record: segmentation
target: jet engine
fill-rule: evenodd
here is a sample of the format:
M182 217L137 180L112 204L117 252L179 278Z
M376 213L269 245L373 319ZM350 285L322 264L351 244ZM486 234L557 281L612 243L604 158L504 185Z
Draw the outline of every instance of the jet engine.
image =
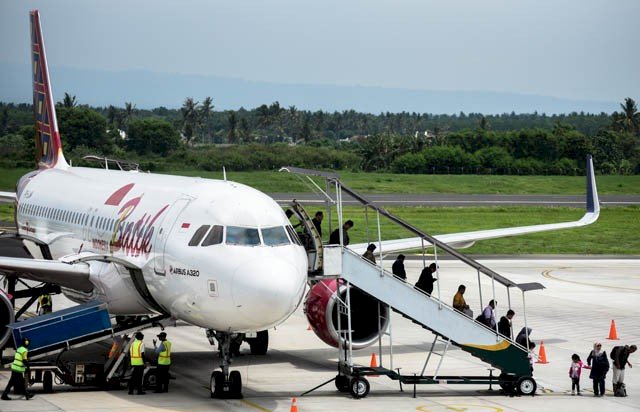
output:
M14 322L14 309L9 297L4 291L0 289L0 350L5 347L5 346L11 337L11 332L7 325Z
M339 340L339 330L348 331L348 321L346 313L340 315L340 323L338 328L338 298L346 303L347 287L343 281L336 279L326 279L315 284L308 293L305 304L305 313L314 332L319 338L330 346L337 347ZM389 321L389 307L356 287L350 287L350 300L352 311L351 317L352 343L353 349L363 349L375 343L382 332L386 331ZM343 335L343 343L349 337Z

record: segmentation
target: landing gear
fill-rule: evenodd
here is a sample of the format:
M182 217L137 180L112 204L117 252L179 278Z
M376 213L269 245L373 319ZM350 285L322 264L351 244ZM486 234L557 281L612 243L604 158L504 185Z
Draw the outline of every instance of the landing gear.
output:
M250 338L246 339L250 346L250 350L252 355L266 355L268 348L269 338L268 331L267 330L263 331L258 331L256 338Z
M216 341L218 342L221 371L215 371L211 374L210 383L210 394L211 398L225 398L238 399L242 398L242 379L239 371L229 371L229 367L231 363L232 355L231 347L237 336L234 334L219 332L208 329L206 332L209 340L212 345Z
M336 389L341 392L349 392L349 380L347 376L343 375L337 375L334 382L335 382Z

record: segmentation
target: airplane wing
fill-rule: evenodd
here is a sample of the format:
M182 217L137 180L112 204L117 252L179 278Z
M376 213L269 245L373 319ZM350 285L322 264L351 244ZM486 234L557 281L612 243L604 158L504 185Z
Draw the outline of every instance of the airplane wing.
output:
M576 221L505 228L448 234L434 236L437 240L457 248L464 248L472 246L476 241L488 239L565 229L585 226L595 222L599 218L600 209L592 160L590 156L587 163L587 178L586 211L582 218ZM383 253L397 252L431 246L430 242L419 237L381 241L381 248ZM349 248L358 253L364 253L369 243L349 244Z
M88 292L93 289L93 285L89 280L90 268L88 264L84 263L65 263L60 261L40 259L18 258L0 256L0 272L8 274L16 274L21 278L50 283L80 291Z
M12 201L12 202L17 200L16 195L16 193L12 192L8 192L0 191L0 200L8 201Z

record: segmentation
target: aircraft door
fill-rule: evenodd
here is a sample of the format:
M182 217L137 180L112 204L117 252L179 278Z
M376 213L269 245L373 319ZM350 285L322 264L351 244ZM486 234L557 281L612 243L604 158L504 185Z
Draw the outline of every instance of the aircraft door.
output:
M170 207L159 226L159 231L155 242L154 243L154 269L155 273L162 276L166 275L166 260L165 249L167 241L172 231L175 227L179 216L192 199L190 198L180 198Z

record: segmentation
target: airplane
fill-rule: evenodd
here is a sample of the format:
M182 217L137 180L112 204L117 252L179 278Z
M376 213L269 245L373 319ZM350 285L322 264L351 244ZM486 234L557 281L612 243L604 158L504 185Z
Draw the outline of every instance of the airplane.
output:
M230 371L233 341L245 334L258 333L251 343L252 353L265 354L268 346L267 330L285 321L303 302L308 283L308 254L280 205L269 196L251 187L231 181L69 166L63 153L48 69L39 11L30 11L36 155L37 169L19 178L15 192L0 192L0 198L15 201L17 237L29 248L34 258L0 256L0 272L26 279L58 285L65 296L78 304L96 300L107 303L112 316L132 316L164 314L205 329L210 341L217 340L221 357L220 369L211 373L210 390L212 397L222 396L223 388L233 397L241 397L242 379L239 371ZM480 231L438 236L439 241L461 247L483 239L583 226L596 222L599 208L592 166L588 174L587 212L581 220L570 222ZM425 241L419 237L381 242L385 252L420 248ZM311 324L316 334L335 347L335 325ZM0 299L0 319L8 319L13 310L7 299ZM333 311L324 299L305 311ZM373 344L374 339L353 343L356 349ZM306 296L325 285L313 284ZM366 249L366 244L349 246L355 250ZM9 330L5 328L2 339L7 342Z

